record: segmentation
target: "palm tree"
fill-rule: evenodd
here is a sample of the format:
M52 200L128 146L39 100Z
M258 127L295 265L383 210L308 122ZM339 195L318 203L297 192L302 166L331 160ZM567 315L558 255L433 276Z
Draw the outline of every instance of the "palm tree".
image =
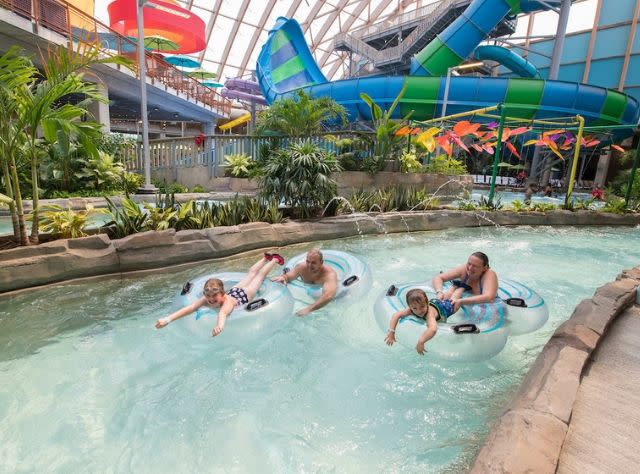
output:
M324 131L327 124L338 123L344 127L347 118L346 109L332 99L327 97L313 98L303 91L297 91L293 96L278 100L258 116L258 134L268 131L280 133L286 136L309 136L316 135Z

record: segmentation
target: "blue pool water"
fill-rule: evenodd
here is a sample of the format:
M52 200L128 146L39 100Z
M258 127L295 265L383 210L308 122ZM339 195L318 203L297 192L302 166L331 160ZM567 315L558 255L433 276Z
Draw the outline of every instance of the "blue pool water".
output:
M469 466L492 425L555 328L569 317L577 303L620 272L640 262L640 233L637 228L519 228L456 229L452 230L321 242L319 246L347 251L366 259L372 266L374 283L369 294L354 306L344 308L336 302L304 319L293 317L271 337L256 341L228 340L195 341L176 323L158 332L153 326L156 319L170 312L175 294L185 280L209 271L243 271L254 261L255 255L204 264L188 270L159 270L149 275L89 283L65 284L0 300L0 472L462 472ZM537 333L512 338L497 357L481 363L444 363L399 346L386 347L371 310L375 297L392 283L430 278L432 274L462 262L474 250L486 251L497 274L528 283L545 298L550 308L550 321ZM284 257L292 257L310 246L283 248Z
M494 197L495 201L499 199L502 205L509 207L512 202L516 200L524 203L525 197L524 192L502 191L496 191ZM531 200L533 204L540 203L553 204L557 206L563 206L565 202L565 194L559 194L555 193L549 197L544 196L541 192L532 196ZM488 198L489 190L483 189L474 189L469 198L474 201L479 202L482 197ZM575 203L578 200L587 200L591 198L591 195L586 193L572 193L572 199ZM594 201L589 207L596 209L604 206L604 201Z

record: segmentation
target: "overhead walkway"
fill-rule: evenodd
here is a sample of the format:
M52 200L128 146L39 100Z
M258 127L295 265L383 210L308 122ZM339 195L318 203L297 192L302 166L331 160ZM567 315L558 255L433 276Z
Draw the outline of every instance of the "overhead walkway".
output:
M596 352L592 356L592 360L584 372L574 405L568 432L561 451L557 473L635 473L640 472L640 394L638 390L640 384L640 305L634 305L616 318Z
M350 33L342 33L336 36L334 43L334 49L340 51L350 51L369 61L379 73L392 71L398 73L409 70L411 57L423 48L454 21L468 7L472 0L442 0L397 17L392 21L381 22ZM497 37L513 33L515 29L515 21L505 18L491 35Z
M97 20L62 0L0 0L0 51L7 51L11 45L19 45L37 63L41 53L53 45L63 45L75 49L81 43L98 46L104 56L121 55L132 59L134 70L120 66L100 64L92 67L95 74L86 74L87 79L91 80L92 76L105 88L111 103L111 108L121 118L138 119L140 114L140 84L137 75L137 44L131 39L118 34ZM212 124L217 118L228 118L231 110L231 102L223 97L216 91L183 74L180 70L163 60L161 56L146 51L145 56L148 109L153 120L180 121L194 121Z

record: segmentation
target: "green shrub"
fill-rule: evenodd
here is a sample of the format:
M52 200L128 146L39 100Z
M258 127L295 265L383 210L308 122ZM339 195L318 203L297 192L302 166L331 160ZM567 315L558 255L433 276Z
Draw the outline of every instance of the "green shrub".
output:
M192 194L193 193L202 193L206 192L204 188L201 185L197 184L191 189Z
M450 175L461 175L467 173L467 169L463 162L456 159L445 154L441 154L433 158L429 164L424 168L427 173Z
M259 178L261 194L265 199L283 202L291 207L294 214L303 217L308 217L316 213L336 194L337 185L331 174L341 170L335 156L321 149L308 139L287 149L281 149L271 158L264 168L264 175Z
M123 190L126 195L135 194L139 188L143 185L144 181L144 176L140 174L126 171L124 169L121 175L122 185Z
M422 165L418 160L415 153L404 151L400 158L400 171L404 173L416 173L420 171L422 167Z
M225 155L225 167L227 168L227 172L232 176L238 178L248 178L250 173L251 166L251 160L249 156L245 154L232 154L230 155Z
M607 212L619 214L625 214L627 211L626 204L624 199L614 199L607 200L605 206L603 206L602 211Z
M48 205L44 206L40 209L39 220L39 229L43 232L51 233L60 238L73 238L82 237L87 235L84 231L89 217L94 214L107 213L108 211L104 209L97 209L87 203L86 210L74 211L69 208L65 209L58 205Z

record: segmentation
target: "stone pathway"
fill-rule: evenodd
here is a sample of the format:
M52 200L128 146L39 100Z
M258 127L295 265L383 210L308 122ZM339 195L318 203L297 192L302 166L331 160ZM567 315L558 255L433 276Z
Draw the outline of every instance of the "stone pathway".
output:
M594 354L592 360L585 370L573 409L568 431L560 456L557 473L578 473L582 474L599 473L640 473L640 306L636 305L631 307L617 318Z

